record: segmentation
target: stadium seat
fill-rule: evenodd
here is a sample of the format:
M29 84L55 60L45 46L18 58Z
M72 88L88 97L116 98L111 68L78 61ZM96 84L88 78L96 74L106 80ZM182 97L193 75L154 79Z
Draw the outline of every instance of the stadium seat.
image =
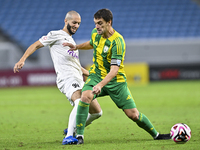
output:
M91 30L95 27L93 21L93 14L99 9L104 8L108 8L112 11L114 16L113 23L113 27L123 35L125 39L155 38L168 38L173 37L180 38L185 38L193 36L196 37L200 37L200 32L199 28L200 24L200 7L194 2L190 0L167 0L163 1L159 0L147 0L139 1L127 0L123 1L109 0L110 1L105 0L99 1L98 4L94 1L86 0L83 1L75 0L69 2L64 0L63 1L47 0L36 0L32 1L28 0L20 0L16 1L12 0L8 0L4 1L0 1L0 21L0 27L9 35L19 41L25 47L27 47L43 35L48 33L51 30L55 30L62 29L64 24L63 21L67 11L74 10L78 11L82 17L82 22L77 34L74 35L75 40L88 40L90 37Z

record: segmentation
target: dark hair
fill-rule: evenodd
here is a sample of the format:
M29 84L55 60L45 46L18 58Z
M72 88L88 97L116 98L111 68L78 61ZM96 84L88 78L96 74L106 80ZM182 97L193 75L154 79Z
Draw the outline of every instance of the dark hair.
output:
M111 19L111 26L113 21L113 16L111 11L108 9L101 9L99 10L94 14L94 18L97 19L103 18L106 22L109 22Z

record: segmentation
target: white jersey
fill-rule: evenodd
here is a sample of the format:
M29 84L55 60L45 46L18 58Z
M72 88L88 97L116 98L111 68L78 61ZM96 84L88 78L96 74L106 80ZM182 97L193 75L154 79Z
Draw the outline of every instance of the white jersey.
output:
M56 73L57 75L57 85L64 80L65 80L72 77L77 78L81 80L83 80L80 62L79 59L79 54L78 50L74 51L70 51L68 46L65 46L65 47L62 45L64 42L71 43L74 45L76 45L76 44L72 37L66 32L62 30L58 30L56 31L50 31L46 36L42 36L39 40L44 46L49 46L51 55Z

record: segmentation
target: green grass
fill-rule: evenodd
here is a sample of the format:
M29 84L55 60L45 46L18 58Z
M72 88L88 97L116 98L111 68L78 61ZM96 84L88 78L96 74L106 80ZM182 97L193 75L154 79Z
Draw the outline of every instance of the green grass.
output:
M200 145L200 125L200 81L175 81L173 82L155 82L145 86L130 86L130 89L137 105L138 110L145 114L151 121L160 133L169 133L172 126L176 123L183 122L190 126L192 133L191 140L185 144L176 144L171 140L154 141L151 136L137 126L136 124L126 117L122 111L118 109L109 97L97 98L103 110L103 116L85 129L85 145L61 145L63 137L62 132L66 128L69 114L72 108L65 96L55 87L34 87L12 88L6 88L0 89L0 150L35 149L50 149L54 150L59 149L65 149L102 150L119 150L123 149L150 150L170 150L181 149L194 150L199 149Z

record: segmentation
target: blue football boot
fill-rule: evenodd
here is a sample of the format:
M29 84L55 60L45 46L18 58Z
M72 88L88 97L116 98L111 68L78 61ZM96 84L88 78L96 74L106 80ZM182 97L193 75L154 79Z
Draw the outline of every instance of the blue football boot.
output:
M65 135L66 136L68 132L68 128L66 128L65 130L64 128L63 135Z
M68 128L66 128L65 130L64 128L63 135L65 135L66 136L68 132ZM73 136L75 139L76 137L76 135L74 131Z
M62 145L64 145L77 144L78 143L78 139L77 139L72 136L67 136L69 137L64 138L62 142Z

